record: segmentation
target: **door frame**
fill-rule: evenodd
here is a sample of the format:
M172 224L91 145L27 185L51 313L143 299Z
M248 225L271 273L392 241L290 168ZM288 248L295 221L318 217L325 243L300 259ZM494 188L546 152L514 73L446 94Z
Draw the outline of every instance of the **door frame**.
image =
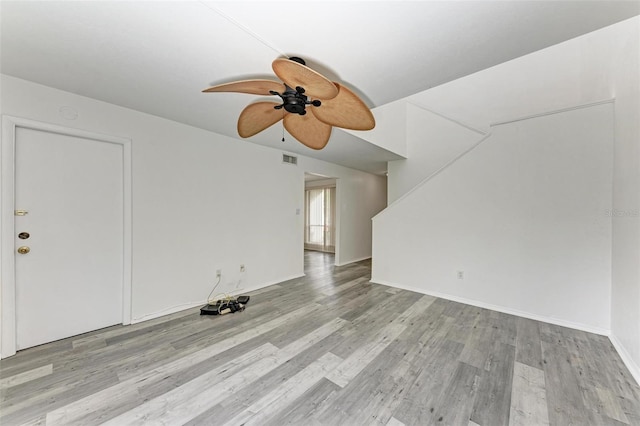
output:
M333 175L328 176L324 173L308 170L303 171L302 194L303 217L302 224L302 242L303 254L304 252L305 236L306 228L305 230L306 214L306 204L305 199L306 185L305 174L310 174L320 176L329 179L335 180L335 210L336 208L335 217L335 240L334 263L335 267L340 265L340 253L341 241L340 237L341 233L341 185L342 185L340 177ZM302 261L303 271L304 269L304 255Z
M122 145L123 149L123 264L122 290L123 296L122 324L130 324L132 315L131 304L132 288L132 183L131 139L86 131L33 120L2 115L2 135L0 150L2 159L0 163L0 277L0 317L2 321L0 332L0 359L16 354L16 309L15 250L15 222L14 218L15 204L15 163L16 129L22 128L88 139L98 142Z

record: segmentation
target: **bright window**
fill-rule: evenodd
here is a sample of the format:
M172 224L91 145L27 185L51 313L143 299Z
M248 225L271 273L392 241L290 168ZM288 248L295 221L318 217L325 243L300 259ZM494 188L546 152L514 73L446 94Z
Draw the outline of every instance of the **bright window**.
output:
M308 249L335 252L335 187L326 187L309 189L305 190L305 248Z

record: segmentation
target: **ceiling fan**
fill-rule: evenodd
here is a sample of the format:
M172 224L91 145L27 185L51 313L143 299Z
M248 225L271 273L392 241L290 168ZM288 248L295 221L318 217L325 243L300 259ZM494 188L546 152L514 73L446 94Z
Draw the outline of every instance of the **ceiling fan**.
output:
M272 64L273 71L281 81L263 79L243 80L217 85L204 90L202 92L234 92L268 96L273 95L281 97L281 102L263 101L250 104L240 114L237 126L239 135L244 138L250 137L266 129L280 120L284 120L284 126L291 135L307 147L318 150L324 148L328 142L333 126L354 130L369 130L375 127L375 120L370 110L356 94L343 85L331 81L319 73L308 67L303 59L296 57L276 59Z

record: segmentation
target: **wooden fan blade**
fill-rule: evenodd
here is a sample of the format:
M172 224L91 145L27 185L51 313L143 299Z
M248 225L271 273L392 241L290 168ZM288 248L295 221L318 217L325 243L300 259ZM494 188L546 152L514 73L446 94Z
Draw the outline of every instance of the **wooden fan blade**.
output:
M306 115L292 114L287 114L284 118L284 126L291 135L303 144L312 149L319 150L325 147L328 142L333 127L318 120L311 114L307 113Z
M339 90L338 95L332 99L322 100L322 104L318 107L309 108L319 120L329 125L354 130L369 130L375 128L375 120L371 111L358 96L346 87L337 83L334 83Z
M266 129L281 120L285 114L283 109L277 110L273 107L280 104L273 102L258 102L249 105L242 111L239 117L237 126L239 135L244 138L250 137Z
M276 75L288 86L294 89L298 86L303 87L306 95L314 99L318 98L322 100L334 98L338 93L338 89L330 80L313 70L297 62L283 58L278 58L273 62L272 67Z
M284 92L285 88L281 82L261 79L255 79L253 80L246 80L227 83L214 86L204 90L205 93L218 92L234 92L268 96L271 95L270 91Z

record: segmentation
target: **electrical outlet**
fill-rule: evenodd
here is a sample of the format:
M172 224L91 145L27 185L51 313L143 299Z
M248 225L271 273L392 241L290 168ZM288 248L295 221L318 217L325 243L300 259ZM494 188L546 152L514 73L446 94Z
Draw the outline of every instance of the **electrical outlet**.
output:
M245 266L246 265L242 264L240 266L240 272L245 272Z
M220 278L222 274L222 270L221 269L217 269L216 272L216 278Z
M457 274L457 278L461 280L464 279L464 271L458 271Z

